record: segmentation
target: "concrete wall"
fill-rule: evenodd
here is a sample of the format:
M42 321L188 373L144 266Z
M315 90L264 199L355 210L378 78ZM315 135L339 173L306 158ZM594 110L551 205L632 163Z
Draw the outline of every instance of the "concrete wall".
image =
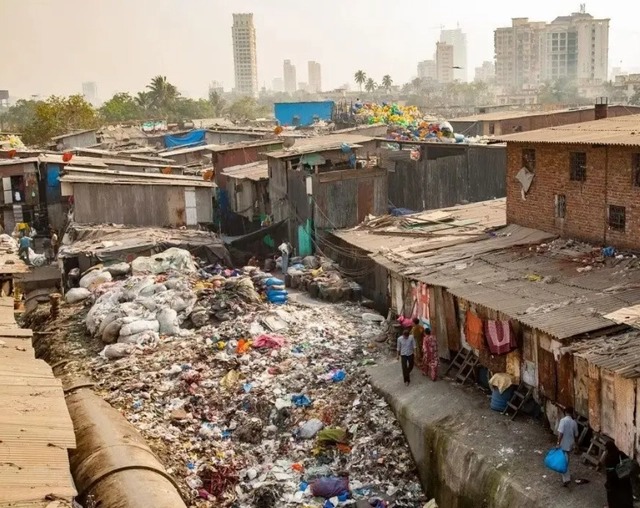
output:
M97 144L96 132L92 131L69 136L57 141L57 143L62 145L63 149L80 148L88 147Z
M507 151L508 162L507 179L507 222L518 224L593 243L611 245L621 248L640 249L640 186L635 183L632 165L634 155L640 152L640 148L609 146L545 144L534 145L509 143ZM536 154L535 177L524 201L521 195L521 186L514 178L522 166L522 149L533 148ZM587 156L587 176L584 182L570 180L570 152L584 152ZM626 213L626 226L624 232L614 231L608 225L608 205L624 206ZM564 195L566 199L566 215L564 219L555 218L555 195Z
M75 221L81 223L114 223L135 226L177 227L187 225L187 218L185 203L185 191L188 187L178 186L127 185L117 185L73 183L74 211ZM210 223L212 219L212 188L196 188L197 222L202 223Z

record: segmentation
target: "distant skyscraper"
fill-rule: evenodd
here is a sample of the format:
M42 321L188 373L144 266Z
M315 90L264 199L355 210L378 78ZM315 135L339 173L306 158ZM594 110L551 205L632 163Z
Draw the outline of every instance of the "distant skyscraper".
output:
M83 82L82 85L82 91L83 95L88 102L95 105L98 101L97 84L94 82Z
M443 42L438 42L436 45L436 61L437 81L442 84L451 83L454 79L454 46Z
M425 60L420 62L419 61L417 68L418 78L425 80L436 81L437 79L437 67L436 60Z
M296 73L296 69L290 60L285 60L283 66L283 70L284 86L285 92L290 93L295 93L297 88Z
M274 78L272 83L272 87L273 91L278 92L284 92L284 82L283 78Z
M259 94L258 93L257 60L256 39L256 33L253 21L253 13L245 13L243 14L233 14L233 20L232 33L234 56L235 80L235 92L255 97Z
M496 82L502 88L519 89L537 86L545 82L561 79L569 79L581 85L596 85L608 80L608 49L609 19L595 19L582 8L580 12L558 17L550 23L542 22L531 22L526 18L513 18L511 27L497 28L495 32Z
M474 81L479 82L491 83L495 81L495 64L491 61L484 61L480 67L475 67L475 76Z
M453 70L453 79L465 82L467 81L467 43L466 34L459 28L448 30L442 30L440 36L440 42L452 45L454 49L453 63L452 67L460 67Z
M209 93L214 92L219 93L217 94L222 94L224 91L223 83L218 81L212 81L209 85Z
M322 91L321 76L321 65L314 61L308 61L308 86L309 92L314 93L318 93Z

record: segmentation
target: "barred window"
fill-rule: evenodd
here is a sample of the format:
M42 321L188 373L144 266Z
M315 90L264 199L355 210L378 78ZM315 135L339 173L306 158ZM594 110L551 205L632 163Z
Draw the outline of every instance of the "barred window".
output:
M624 232L626 224L626 210L624 206L609 205L609 215L608 220L609 228L612 230Z
M570 180L575 181L586 181L587 165L587 158L586 153L582 152L572 152L570 155Z
M522 149L522 166L532 172L535 172L536 158L536 153L535 149Z

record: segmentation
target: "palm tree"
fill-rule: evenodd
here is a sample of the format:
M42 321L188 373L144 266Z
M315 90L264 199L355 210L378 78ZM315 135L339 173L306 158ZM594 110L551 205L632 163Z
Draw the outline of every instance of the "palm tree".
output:
M169 109L180 95L176 87L167 80L166 76L162 76L158 75L152 79L150 84L145 87L149 90L148 94L154 107L165 111Z
M362 70L358 70L355 74L354 77L357 84L359 85L360 91L362 91L362 86L366 83L367 79L366 73Z
M374 91L377 87L377 85L372 78L368 78L365 85L365 90L370 93Z
M151 108L152 104L152 100L149 92L141 91L143 92L138 92L137 96L134 99L135 103L140 107L140 109L146 112Z
M411 83L414 89L415 93L419 94L421 91L423 86L423 82L422 78L416 77Z
M388 75L383 76L382 81L382 85L385 90L389 93L393 84L393 81L390 75L386 74Z

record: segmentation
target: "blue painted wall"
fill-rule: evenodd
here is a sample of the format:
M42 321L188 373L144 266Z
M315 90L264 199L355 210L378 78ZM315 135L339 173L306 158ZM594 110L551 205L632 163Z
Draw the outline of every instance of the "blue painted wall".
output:
M274 113L276 118L281 125L286 126L296 125L305 126L312 124L316 119L328 121L331 120L334 106L334 101L316 101L314 102L302 102L280 103L275 103L274 108ZM293 120L297 117L298 121Z

